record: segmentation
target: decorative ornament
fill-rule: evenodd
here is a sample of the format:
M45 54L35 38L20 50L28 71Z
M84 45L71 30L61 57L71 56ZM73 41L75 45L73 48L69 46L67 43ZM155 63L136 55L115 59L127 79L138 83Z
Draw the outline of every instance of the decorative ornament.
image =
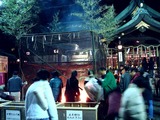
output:
M141 46L141 56L143 53L143 46Z
M34 40L34 36L32 36L32 43Z
M60 42L61 38L61 34L58 34L58 39Z
M29 48L28 37L26 38L26 42L27 50Z
M50 45L52 45L53 38L53 34L52 33Z
M36 51L37 48L37 43L36 39L35 39L33 47Z
M71 33L70 34L69 32L68 37L71 41Z
M137 49L137 55L139 51L139 50L138 46Z
M159 50L157 45L156 50L157 57L159 57Z
M149 57L151 57L151 47L148 47L149 51Z
M43 40L46 41L46 37L47 36L43 35Z
M77 34L73 33L73 39L75 39L76 35Z
M80 39L80 33L78 31L78 39Z

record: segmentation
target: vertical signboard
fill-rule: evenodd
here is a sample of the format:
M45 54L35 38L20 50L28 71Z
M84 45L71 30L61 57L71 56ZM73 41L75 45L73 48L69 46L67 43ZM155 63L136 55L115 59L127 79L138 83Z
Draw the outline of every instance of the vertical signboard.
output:
M4 56L0 56L0 73L7 73L8 71L8 57Z

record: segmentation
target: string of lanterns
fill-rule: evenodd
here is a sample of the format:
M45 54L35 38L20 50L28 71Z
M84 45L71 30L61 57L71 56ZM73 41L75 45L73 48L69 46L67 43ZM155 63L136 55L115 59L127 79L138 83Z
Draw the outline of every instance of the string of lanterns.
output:
M137 55L142 55L143 54L151 56L153 55L159 57L159 49L160 45L151 45L147 46L140 44L142 45L134 46L129 46L125 47L123 46L124 53L125 55L130 54L134 55L132 56ZM117 48L108 48L108 50L112 57L113 51L117 51Z
M41 43L42 44L42 48L45 49L45 45L51 45L55 43L55 42L58 43L58 41L64 40L64 39L66 40L67 38L68 42L70 42L74 39L80 39L80 32L74 32L70 33L64 33L62 34L58 33L42 34L34 34L26 35L22 37L23 41L26 41L22 43L25 43L27 47L27 49L32 46L34 49L35 50L39 49L38 48L38 43ZM26 39L23 39L24 38Z

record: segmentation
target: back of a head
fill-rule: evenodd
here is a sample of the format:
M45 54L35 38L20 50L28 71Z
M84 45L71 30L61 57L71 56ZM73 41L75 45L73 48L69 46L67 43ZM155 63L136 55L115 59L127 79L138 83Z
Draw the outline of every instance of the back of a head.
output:
M93 70L88 70L88 76L94 76L94 74Z
M71 77L76 77L77 75L77 71L75 69L73 72L72 70Z
M148 88L148 86L146 82L145 83L144 78L140 77L139 77L132 82L135 84L140 88Z
M139 67L141 68L138 68L138 72L140 72L140 75L143 75L145 71L143 67Z
M130 71L133 72L138 72L138 69L136 68L131 68Z
M14 71L13 74L14 75L18 75L18 71Z
M50 77L50 73L46 70L44 69L40 69L37 73L37 78L39 79L46 80Z
M52 77L59 77L59 73L56 71L52 71L54 72L51 72Z
M129 66L124 66L125 71L129 71Z
M105 67L101 67L100 66L99 71L106 71L106 68Z
M147 60L145 56L142 61L146 61Z

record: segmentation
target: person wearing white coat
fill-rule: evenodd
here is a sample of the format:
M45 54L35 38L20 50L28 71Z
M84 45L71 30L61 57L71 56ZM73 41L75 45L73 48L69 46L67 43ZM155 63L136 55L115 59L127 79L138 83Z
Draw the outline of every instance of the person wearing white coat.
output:
M135 80L133 83L132 82L129 86L124 92L123 94L122 94L120 107L119 112L119 120L146 120L147 118L146 109L142 94L142 91L143 93L145 87L145 83L141 80L137 80L139 79Z
M49 78L49 72L45 70L41 70L37 72L37 78L35 82L29 87L26 94L25 105L25 110L26 120L58 120L58 115L56 105L54 98L52 94L52 91L50 87L49 83L47 79Z

